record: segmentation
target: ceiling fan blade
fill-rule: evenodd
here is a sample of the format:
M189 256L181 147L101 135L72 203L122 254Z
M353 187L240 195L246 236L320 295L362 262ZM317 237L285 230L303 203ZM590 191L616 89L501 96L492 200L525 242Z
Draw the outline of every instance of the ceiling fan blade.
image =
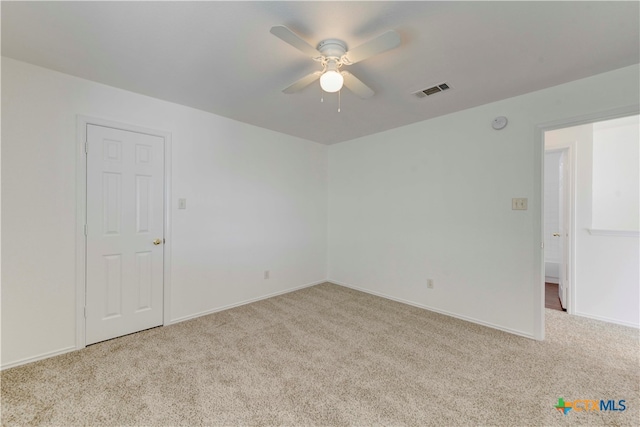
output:
M284 93L290 94L298 91L304 88L315 81L318 80L321 75L321 71L317 71L302 78L288 87L283 90Z
M270 32L279 38L302 52L310 57L315 58L322 56L320 52L309 44L303 39L287 27L280 25L271 27Z
M346 64L354 64L361 61L383 52L399 46L401 41L400 36L395 30L389 30L381 35L349 51L342 57Z
M375 92L352 74L346 71L342 71L341 73L344 79L344 86L345 86L354 93L361 98L365 99L373 96Z

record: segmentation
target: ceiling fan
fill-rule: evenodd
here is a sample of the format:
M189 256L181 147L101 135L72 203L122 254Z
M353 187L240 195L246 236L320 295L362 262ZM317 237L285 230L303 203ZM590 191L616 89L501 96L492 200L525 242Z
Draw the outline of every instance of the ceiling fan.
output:
M390 30L371 40L349 51L345 42L337 39L327 39L322 41L314 48L298 35L285 26L279 25L271 28L270 32L279 38L297 49L322 65L322 69L307 75L283 90L284 93L294 93L304 88L318 79L323 90L327 92L337 92L344 86L361 98L366 99L373 95L374 91L348 71L340 70L344 66L351 65L383 52L394 48L400 45L400 36L396 31Z

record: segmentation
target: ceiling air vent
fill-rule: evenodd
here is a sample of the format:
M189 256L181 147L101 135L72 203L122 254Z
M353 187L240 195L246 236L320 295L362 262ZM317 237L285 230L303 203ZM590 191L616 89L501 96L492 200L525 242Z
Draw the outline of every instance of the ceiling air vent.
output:
M445 82L426 89L420 91L414 94L418 97L422 98L433 95L440 92L450 89L450 86Z

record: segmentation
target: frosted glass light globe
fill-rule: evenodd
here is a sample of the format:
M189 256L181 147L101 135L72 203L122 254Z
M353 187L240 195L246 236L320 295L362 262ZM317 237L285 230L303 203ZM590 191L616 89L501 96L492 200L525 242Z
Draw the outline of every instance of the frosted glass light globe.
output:
M325 91L330 93L339 91L342 88L344 80L343 76L337 71L329 70L324 73L320 78L320 82L321 88Z

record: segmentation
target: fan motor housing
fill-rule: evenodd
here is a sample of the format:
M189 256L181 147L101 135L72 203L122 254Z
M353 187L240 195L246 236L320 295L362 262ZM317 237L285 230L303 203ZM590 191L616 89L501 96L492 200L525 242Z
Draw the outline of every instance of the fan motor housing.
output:
M320 42L317 47L317 50L322 53L322 55L328 58L331 57L340 58L346 53L347 49L346 43L340 40L336 39L327 39Z

